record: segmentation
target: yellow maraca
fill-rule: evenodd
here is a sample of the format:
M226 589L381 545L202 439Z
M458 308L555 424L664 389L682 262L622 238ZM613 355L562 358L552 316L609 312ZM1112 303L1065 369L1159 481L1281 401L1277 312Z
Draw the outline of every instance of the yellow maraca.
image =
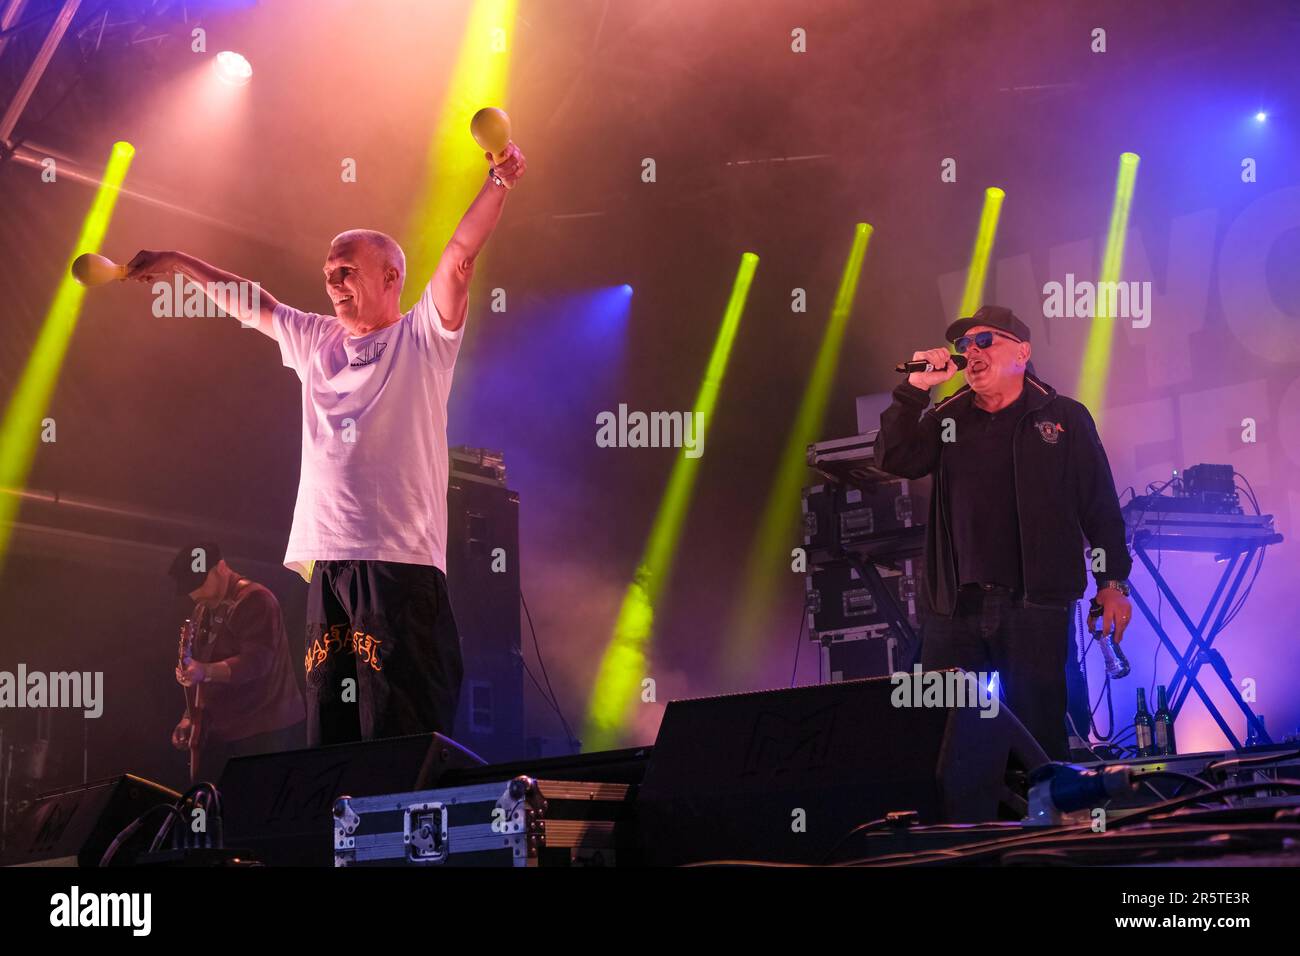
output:
M505 160L505 151L511 139L511 124L508 116L502 109L487 107L476 112L471 121L470 129L475 142L482 148L491 153L495 164L499 164Z
M104 256L93 253L84 253L73 261L70 272L82 286L88 287L101 285L111 281L125 279L127 272L127 266L118 264Z

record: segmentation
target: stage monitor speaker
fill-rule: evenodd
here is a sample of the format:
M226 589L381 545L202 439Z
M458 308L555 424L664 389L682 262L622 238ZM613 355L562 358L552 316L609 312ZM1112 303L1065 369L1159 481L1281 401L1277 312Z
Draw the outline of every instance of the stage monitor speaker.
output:
M520 775L546 780L625 784L636 789L642 781L651 750L647 747L637 747L620 750L593 752L488 764L477 767L449 770L441 780L439 787L460 787L511 779Z
M0 864L7 866L38 865L96 867L112 840L139 816L158 804L175 804L181 795L159 784L129 774L42 794L17 820L0 857ZM117 851L111 864L120 865L130 863L137 852L146 850L165 818L165 813L156 814L156 825L145 825Z
M433 733L234 758L228 762L220 780L225 847L249 851L252 858L269 865L333 866L333 803L339 796L370 796L432 788L446 770L483 765L482 759L444 735Z
M922 824L1014 820L1024 815L1027 771L1048 761L1040 746L1003 704L995 717L982 717L978 707L895 706L892 678L874 678L790 689L668 702L637 803L646 862L658 866L726 859L822 863L833 849L837 859L850 858L855 845L851 840L839 845L855 826L882 818L891 811L916 811Z

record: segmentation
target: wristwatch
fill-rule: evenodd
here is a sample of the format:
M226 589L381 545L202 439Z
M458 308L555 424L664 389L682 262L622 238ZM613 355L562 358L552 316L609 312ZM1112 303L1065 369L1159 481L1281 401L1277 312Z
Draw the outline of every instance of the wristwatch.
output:
M1118 579L1112 579L1105 581L1097 587L1099 592L1104 589L1113 589L1118 591L1127 598L1130 594L1130 586L1128 580Z

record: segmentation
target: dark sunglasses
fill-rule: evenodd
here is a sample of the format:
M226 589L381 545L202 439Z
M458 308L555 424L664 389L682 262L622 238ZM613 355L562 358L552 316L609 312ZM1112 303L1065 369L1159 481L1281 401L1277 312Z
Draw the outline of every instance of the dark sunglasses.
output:
M995 335L1008 339L1019 344L1021 340L1005 333L988 331L982 331L972 336L964 335L955 340L955 346L957 354L965 354L969 347L973 344L984 350L991 347Z

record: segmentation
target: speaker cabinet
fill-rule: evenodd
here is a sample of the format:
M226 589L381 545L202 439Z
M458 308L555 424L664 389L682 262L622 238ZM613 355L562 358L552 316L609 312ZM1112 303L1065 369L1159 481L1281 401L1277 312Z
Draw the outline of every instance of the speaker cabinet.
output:
M175 804L181 794L152 781L126 774L115 778L49 792L40 796L16 823L0 858L0 864L7 866L36 865L96 867L113 839L139 816L158 804ZM155 825L146 824L116 852L111 864L130 864L136 853L146 849L165 819L165 814L158 812Z
M229 761L220 779L225 846L250 851L251 857L269 865L333 866L333 803L339 796L369 796L430 788L448 769L481 766L483 760L444 735L434 733L235 758Z
M976 822L1018 818L1024 814L1027 771L1048 760L1037 743L1004 705L990 718L974 707L896 706L890 677L669 702L645 774L638 810L647 863L667 865L725 859L821 863L857 825L882 818L890 811L917 811L921 823ZM853 852L850 841L837 856Z
M453 736L472 750L494 763L525 757L520 605L519 496L501 484L458 470L455 457L449 482L447 570L449 595L460 634L465 667Z

